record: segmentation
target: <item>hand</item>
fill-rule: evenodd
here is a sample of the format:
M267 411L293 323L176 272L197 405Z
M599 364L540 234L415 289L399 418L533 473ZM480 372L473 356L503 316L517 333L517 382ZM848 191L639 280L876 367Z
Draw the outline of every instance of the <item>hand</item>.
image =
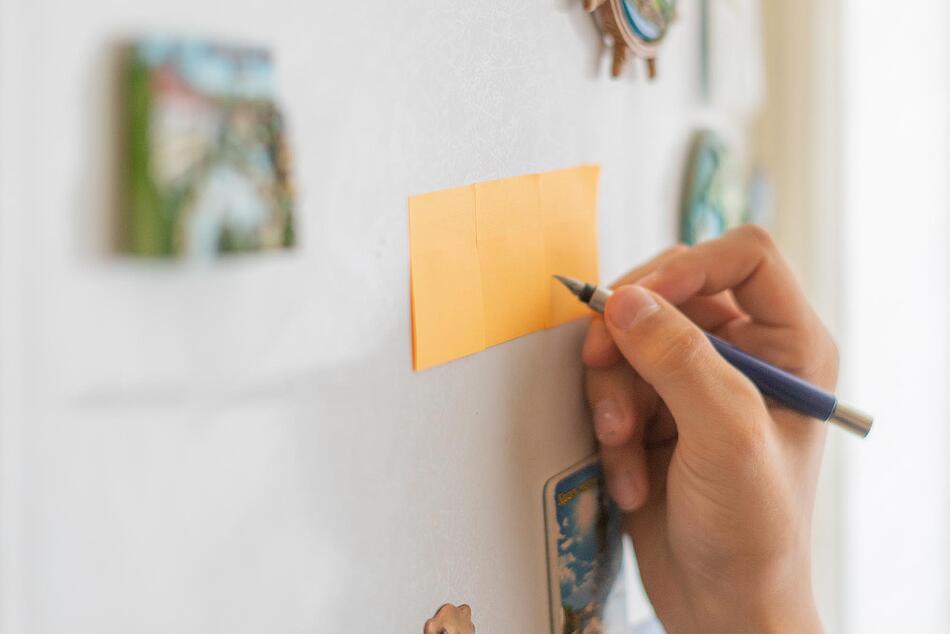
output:
M813 600L810 565L810 527L826 425L764 400L752 383L717 354L701 332L702 327L746 351L822 387L832 390L837 378L837 352L834 343L806 301L791 272L765 230L745 226L692 248L676 247L620 280L602 318L592 320L582 355L587 366L586 385L609 492L625 513L626 528L633 538L644 586L667 632L820 632L821 626Z

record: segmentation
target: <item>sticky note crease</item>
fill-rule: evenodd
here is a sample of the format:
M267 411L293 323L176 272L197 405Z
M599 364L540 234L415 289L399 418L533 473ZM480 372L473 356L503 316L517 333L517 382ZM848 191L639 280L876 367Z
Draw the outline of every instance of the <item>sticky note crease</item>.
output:
M413 341L413 365L416 370L426 369L536 331L565 323L586 314L586 308L551 279L555 272L597 282L596 214L598 166L580 167L485 182L410 197L409 204L411 290Z

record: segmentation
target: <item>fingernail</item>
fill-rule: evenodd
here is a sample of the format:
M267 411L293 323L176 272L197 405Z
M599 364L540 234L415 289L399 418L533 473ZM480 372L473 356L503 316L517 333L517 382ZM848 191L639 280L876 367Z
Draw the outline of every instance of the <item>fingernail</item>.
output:
M627 469L623 469L613 477L611 491L614 501L621 510L629 511L635 508L637 501L637 486L633 470Z
M621 330L629 330L640 320L646 316L658 310L659 306L650 292L638 286L622 286L614 292L607 305L607 314L613 326Z
M595 404L593 411L595 433L599 441L603 443L608 443L619 437L622 426L623 413L617 403L612 399L605 399Z

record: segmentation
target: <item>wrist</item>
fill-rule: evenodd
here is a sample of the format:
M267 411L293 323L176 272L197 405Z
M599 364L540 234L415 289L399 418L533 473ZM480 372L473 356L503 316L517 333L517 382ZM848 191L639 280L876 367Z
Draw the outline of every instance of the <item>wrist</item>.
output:
M718 632L768 634L821 634L824 630L814 601L810 597L790 600L776 600L764 605L734 599L701 609L694 616L695 632Z
M799 574L783 576L769 580L767 576L758 576L756 581L739 586L721 584L700 599L695 608L693 621L697 632L747 632L759 634L820 634L824 631L812 591L809 567L805 565Z
M823 628L817 609L810 591L806 596L783 598L778 598L765 605L757 606L746 615L742 622L735 622L735 627L729 631L744 631L768 634L822 634Z

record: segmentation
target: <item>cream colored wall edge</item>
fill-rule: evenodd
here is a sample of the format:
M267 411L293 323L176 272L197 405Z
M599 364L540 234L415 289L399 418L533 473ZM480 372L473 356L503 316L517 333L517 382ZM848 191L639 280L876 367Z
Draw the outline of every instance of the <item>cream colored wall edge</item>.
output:
M840 273L841 156L840 1L807 0L802 2L763 2L768 82L768 103L751 136L755 154L763 158L775 182L776 238L799 276L817 310L833 332L838 333L840 304L838 284ZM815 591L824 622L831 633L841 631L841 586L842 466L844 453L838 433L830 433L815 512L813 564Z

